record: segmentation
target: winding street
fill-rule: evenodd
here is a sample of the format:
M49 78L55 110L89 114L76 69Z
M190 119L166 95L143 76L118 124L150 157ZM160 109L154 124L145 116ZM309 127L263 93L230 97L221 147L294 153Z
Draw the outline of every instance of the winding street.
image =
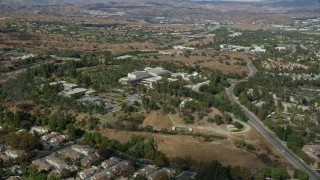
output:
M260 119L252 112L246 107L240 103L238 99L234 94L234 88L236 84L240 82L247 81L248 78L253 76L257 73L257 69L254 66L251 61L247 64L247 65L250 70L250 72L249 77L245 78L245 79L232 84L229 88L226 88L226 91L231 101L239 105L245 113L248 119L248 123L258 131L272 146L296 168L305 172L309 175L310 179L315 180L319 180L320 178L320 174L318 173L303 161L295 154L277 137L275 133L271 131L268 127L266 127Z

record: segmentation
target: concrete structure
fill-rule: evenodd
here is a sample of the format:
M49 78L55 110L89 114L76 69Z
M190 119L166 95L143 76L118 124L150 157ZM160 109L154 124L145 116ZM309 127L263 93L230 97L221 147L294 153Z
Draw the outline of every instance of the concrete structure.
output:
M64 96L69 97L77 97L84 96L87 90L88 89L82 88L75 88L69 91L64 92Z
M37 134L41 135L45 134L49 132L49 129L45 127L39 126L36 126L32 127L30 131L33 133L37 133Z
M88 96L84 97L80 99L76 100L79 102L83 104L84 105L92 104L95 105L102 105L106 104L104 103L102 98L96 97L95 97Z
M95 90L91 89L89 89L89 90L85 92L85 96L92 96L96 95L97 92Z
M67 91L72 91L74 89L80 87L76 84L68 83L64 83L63 86L64 86L64 90Z
M150 77L146 79L145 79L142 81L140 82L148 88L153 88L154 83L156 83L162 79L162 77L160 76L156 76L154 77Z
M275 49L279 51L287 50L286 49L286 47L276 47Z
M172 73L168 70L166 70L161 67L156 67L154 68L148 67L147 66L144 70L150 74L148 75L155 76L162 76L169 75Z
M124 56L120 56L115 59L121 60L125 59L129 59L132 58L130 59L134 58L134 56L128 55L122 55Z
M172 131L178 131L187 132L191 132L194 130L190 127L183 127L173 126L172 129Z
M234 37L241 36L243 34L240 32L234 32L234 33L229 35L229 37Z
M120 79L119 82L123 84L136 84L142 81L142 80L151 76L147 71L134 71L136 72L128 73L128 76Z
M191 98L188 98L186 99L182 101L181 100L180 107L180 108L184 108L187 103L192 101L196 101L195 100Z
M180 45L176 45L178 46L173 46L174 49L181 50L195 50L195 48L191 47L182 46Z
M198 92L201 86L205 85L209 85L210 83L210 81L207 81L193 85L186 85L185 87L192 89L194 91Z

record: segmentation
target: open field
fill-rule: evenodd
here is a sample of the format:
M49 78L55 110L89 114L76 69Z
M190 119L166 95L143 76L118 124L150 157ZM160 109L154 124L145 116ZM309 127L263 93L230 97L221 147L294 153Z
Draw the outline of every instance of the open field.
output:
M118 130L106 129L102 129L101 133L109 138L118 140L122 142L128 141L133 137L138 136L149 137L153 137L157 143L158 149L163 152L170 157L174 157L181 156L179 157L189 156L193 159L200 162L203 161L219 160L221 162L226 165L234 165L232 166L240 165L249 168L254 171L266 165L255 154L236 148L233 143L233 140L244 136L249 139L247 141L253 144L256 149L259 149L259 152L263 152L268 153L275 162L281 162L277 164L283 164L288 167L291 167L284 159L280 158L279 154L273 150L270 150L266 142L255 130L251 129L250 132L244 135L238 135L232 138L222 140L218 140L211 142L205 142L200 139L185 135L168 135L151 133L143 132L134 132Z
M156 58L155 60L171 62L180 62L193 66L198 65L201 67L207 67L213 69L222 71L224 73L236 73L241 75L249 73L249 69L245 66L244 66L233 64L240 61L234 58L236 58L245 60L246 59L252 57L249 55L244 54L237 52L205 52L207 56L202 56L201 53L205 51L195 50L197 51L193 51L191 56L187 57L183 55L167 56L159 56L157 60ZM225 57L229 56L231 60L229 60ZM154 60L152 59L145 59L148 60Z

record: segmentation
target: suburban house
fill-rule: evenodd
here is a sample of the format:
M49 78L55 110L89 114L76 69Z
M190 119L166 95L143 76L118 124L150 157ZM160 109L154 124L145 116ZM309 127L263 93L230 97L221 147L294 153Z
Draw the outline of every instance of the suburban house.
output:
M59 169L60 168L65 168L67 166L66 162L65 162L61 159L57 157L53 156L55 155L51 155L46 157L46 162L55 167Z
M44 160L39 159L37 160L32 161L32 165L33 163L36 167L37 165L38 171L42 171L46 172L50 171L52 167L50 167L52 166L44 161Z
M134 174L133 176L134 178L138 176L139 175L144 176L146 177L154 172L158 169L158 167L153 165L147 165L147 166L141 169L135 173Z
M95 174L97 171L98 173L98 167L95 166L91 166L93 167L84 170L79 173L79 178L84 180L85 179L89 178Z
M316 164L320 163L320 145L304 145L304 147L302 149L303 153L304 152L313 159L314 159L316 163L314 164Z
M87 156L95 151L93 149L83 145L81 145L75 144L77 145L72 145L71 148L76 151L86 156Z
M31 128L31 132L34 133L36 133L40 135L47 134L49 131L49 129L41 126L35 126Z
M25 153L23 150L6 150L5 152L5 156L6 154L9 158L13 158L14 159L22 157Z
M112 168L118 175L129 174L133 172L134 170L134 168L130 161L125 160L123 161L122 161L113 166Z
M121 161L121 159L116 157L111 157L111 158L106 160L102 162L101 166L105 169L109 168L113 166Z
M82 154L78 152L71 149L71 148L67 148L63 150L60 152L61 155L74 161L78 160L82 158Z
M57 132L52 132L49 134L43 135L41 138L42 141L48 141L49 143L49 140L61 134Z
M94 153L92 154L91 154L82 158L80 162L83 167L88 167L92 165L92 163L93 163L98 160L100 159L100 157L98 153Z
M50 141L50 143L58 145L66 141L68 138L66 135L60 135L56 136L50 139L49 143Z
M174 176L176 172L172 169L168 168L162 168L154 172L147 176L147 178L148 180L152 180L156 179L157 174L163 172L165 172L170 178Z

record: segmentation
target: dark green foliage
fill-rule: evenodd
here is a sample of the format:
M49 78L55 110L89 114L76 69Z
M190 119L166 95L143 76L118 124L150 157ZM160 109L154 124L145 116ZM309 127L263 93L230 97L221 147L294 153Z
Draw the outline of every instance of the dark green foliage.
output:
M244 126L240 123L236 121L234 124L234 126L238 129L242 129Z
M230 167L226 167L221 164L217 161L212 161L212 162L200 165L200 167L197 171L197 174L195 178L199 180L224 180L229 179L229 175Z
M115 140L110 140L106 137L100 135L102 134L98 133L88 133L88 132L84 134L82 141L90 146L94 147L98 147L100 152L104 155L108 156L110 152L106 149L108 148L112 148L111 149L127 153L132 156L136 158L143 158L150 159L154 162L153 163L159 166L163 166L167 165L169 161L167 157L163 153L159 151L154 148L154 142L153 138L148 138L148 139L137 137L126 143L121 144L121 143Z
M271 178L275 180L285 180L289 179L290 176L289 175L285 169L277 168L268 167L264 167L260 169L257 173L255 177L258 179L258 177L261 178L261 177L266 178Z
M300 170L296 169L294 172L294 178L298 179L299 180L309 180L309 175L306 173Z
M25 150L29 150L40 149L42 148L42 144L39 138L28 132L24 131L18 133L14 132L9 132L8 134L5 130L1 130L0 135L1 133L0 139L0 143L2 143L13 148Z

